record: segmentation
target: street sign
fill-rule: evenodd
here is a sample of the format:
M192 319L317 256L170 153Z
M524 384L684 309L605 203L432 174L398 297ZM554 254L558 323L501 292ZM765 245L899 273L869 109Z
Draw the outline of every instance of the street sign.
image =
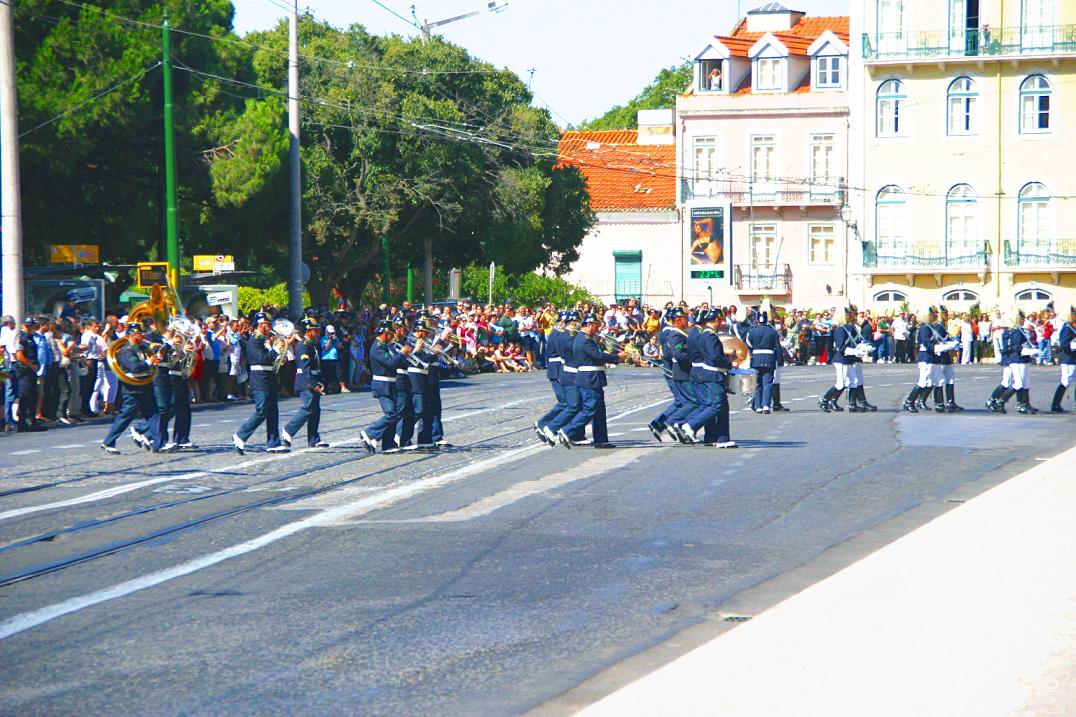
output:
M227 304L231 302L232 298L231 294L227 292L216 292L212 293L208 293L206 296L208 306L218 306Z
M167 262L140 262L137 266L136 281L135 283L138 288L148 288L154 286L167 286L168 282L169 266Z
M50 264L72 264L76 263L87 264L100 263L99 245L64 244L62 245L49 245Z

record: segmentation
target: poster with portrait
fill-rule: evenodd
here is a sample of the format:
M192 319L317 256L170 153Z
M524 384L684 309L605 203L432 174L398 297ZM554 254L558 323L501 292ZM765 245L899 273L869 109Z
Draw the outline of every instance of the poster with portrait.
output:
M729 222L731 214L731 206L690 207L688 215L689 223L687 235L690 278L714 279L729 277L728 267L730 259Z

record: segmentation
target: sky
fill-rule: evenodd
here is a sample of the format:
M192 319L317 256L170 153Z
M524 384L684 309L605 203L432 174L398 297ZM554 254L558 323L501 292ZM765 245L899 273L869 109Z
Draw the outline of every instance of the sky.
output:
M486 10L487 0L379 0L383 8L373 0L299 0L299 9L343 29L355 22L378 34L416 35L418 30L388 10L410 20L412 2L420 20L433 22L479 9L481 14L437 28L434 32L495 66L510 68L527 81L533 68L532 90L538 103L548 106L554 120L563 127L597 117L615 105L627 103L665 67L676 65L704 45L709 37L731 31L740 13L764 4L766 0L542 0L509 0L505 10L494 13ZM289 0L232 0L236 8L235 27L239 34L271 28L284 16ZM849 0L783 0L786 6L815 15L848 15Z

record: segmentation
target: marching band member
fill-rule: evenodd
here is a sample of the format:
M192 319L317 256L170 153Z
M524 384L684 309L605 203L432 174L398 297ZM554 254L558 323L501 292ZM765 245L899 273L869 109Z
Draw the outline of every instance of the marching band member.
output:
M121 407L113 422L110 430L100 447L108 454L119 454L120 452L115 446L116 440L135 420L136 414L140 414L146 423L148 435L139 434L142 438L135 438L137 445L144 445L145 439L155 444L159 443L156 433L157 423L153 420L156 413L156 405L151 384L137 385L125 383L121 389L122 399ZM136 322L130 325L127 330L127 343L118 350L117 360L124 371L132 378L147 378L162 359L158 356L150 354L143 344L144 336L142 327Z
M854 317L854 308L850 306L834 311L833 322L833 354L831 358L836 374L835 384L818 401L819 408L828 413L832 411L840 412L844 410L837 402L846 388L850 389L855 375L852 369L858 357L852 342L852 334L847 328L850 321L850 312ZM851 390L849 396L850 411L858 412L858 408L854 408L855 403Z
M746 333L744 341L750 350L750 367L756 371L757 379L753 403L756 413L770 414L774 388L774 377L782 349L778 332L769 322L772 309L767 300L763 305L758 315L758 323Z
M380 446L384 453L399 451L395 438L396 426L403 417L404 405L399 399L402 391L405 397L407 392L399 386L398 371L403 370L406 379L407 356L411 353L411 347L404 346L397 350L392 345L394 330L393 323L384 319L378 324L376 339L370 350L370 362L373 375L371 388L372 394L379 402L384 415L360 434L360 439L367 452L372 453Z
M941 373L938 361L938 355L934 350L937 339L936 332L932 325L937 316L937 310L931 305L923 311L924 320L918 327L915 338L919 376L916 384L902 404L902 409L916 414L921 410L927 410L925 399L935 385L940 385Z
M549 439L544 430L547 425L556 419L560 413L567 410L568 404L564 388L561 383L563 360L561 353L561 339L567 335L564 328L566 311L558 314L556 322L546 341L547 356L546 361L546 373L555 397L555 405L534 423L535 432L542 441L550 445L555 445L555 441Z
M677 427L687 444L700 442L720 448L736 448L736 443L730 439L729 406L726 392L725 373L733 367L716 332L724 317L719 308L700 310L695 322L704 328L690 335L687 345L692 364L691 377L696 397L697 407L686 420Z
M410 387L412 405L416 424L419 428L415 446L405 447L411 450L432 450L436 448L433 437L434 431L435 409L438 423L440 410L439 395L436 385L431 387L431 380L435 380L437 356L428 349L429 319L418 319L415 323L413 334L415 343L413 354L422 364L408 366L407 371Z
M965 410L955 403L955 375L952 352L947 350L940 353L938 364L941 370L944 395L944 404L939 405L937 400L939 392L935 391L935 412L956 412ZM949 341L950 336L946 327L951 314L943 304L940 308L938 321L933 325L939 337L939 342Z
M997 345L999 364L1002 368L1002 377L1001 381L987 400L985 406L991 411L997 413L1006 413L1005 404L1016 392L1012 387L1012 372L1009 357L1005 350L1005 334L1010 326L1019 325L1023 318L1022 312L1014 310L998 320L997 324L1001 332L1001 337Z
M266 425L267 452L288 452L288 447L281 444L279 435L278 390L274 368L275 361L280 354L271 344L271 320L266 312L258 312L255 316L256 331L247 339L245 347L250 375L249 381L253 396L255 411L232 437L236 451L242 456L246 447L246 442L263 421ZM282 349L284 351L298 340L294 333L286 341Z
M611 354L603 352L594 339L601 327L601 319L593 313L584 316L582 330L575 337L573 344L573 354L578 370L574 378L579 390L582 408L569 424L557 433L560 444L571 449L572 442L570 436L577 431L584 430L589 422L592 426L593 448L613 448L608 439L604 387L607 383L605 368L606 363L615 363L624 358L625 353Z
M171 442L166 444L164 448L183 449L197 448L190 438L191 422L191 409L190 380L181 363L169 365L168 375L171 386L172 409L173 425ZM180 331L171 331L171 350L173 354L182 357L188 352L194 351L196 346L186 343L186 337Z
M166 330L168 336L167 340L160 332L156 322L149 322L150 332L144 336L150 343L160 345L157 355L160 360L159 367L153 378L151 385L152 395L156 405L156 411L152 419L144 419L134 424L130 430L135 444L154 452L169 452L175 448L175 444L166 442L169 436L169 423L173 416L173 386L170 374L175 349L172 344L172 333ZM152 440L147 437L150 421L155 423Z
M781 403L781 380L783 367L787 361L794 360L789 352L791 345L791 338L783 341L779 340L778 349L776 353L776 366L774 370L771 407L772 412L786 412L790 410ZM769 315L772 324L775 328L781 325L783 318L775 308Z
M844 327L848 342L855 353L853 356L854 360L847 368L849 379L849 412L876 412L878 407L866 401L863 374L864 356L872 351L874 347L863 333L865 326L869 336L873 329L865 315L862 322L856 323L856 312L854 306L848 306L848 313L849 320Z
M543 432L552 446L559 441L558 435L582 410L582 398L577 384L578 368L574 347L574 341L580 330L580 316L578 311L571 310L565 313L565 332L559 343L559 352L563 361L561 365L560 382L565 394L566 408L544 427ZM567 434L572 445L581 445L585 439L585 426Z
M323 448L330 445L321 439L319 431L320 419L320 398L325 389L321 381L320 357L319 348L320 328L316 320L310 318L301 321L305 341L296 348L296 364L294 388L302 403L298 410L282 431L281 436L283 445L290 448L294 436L305 424L307 429L308 447Z
M698 407L691 379L691 361L687 348L690 319L686 311L682 307L674 306L669 309L666 314L667 325L662 333L662 354L664 363L670 374L666 379L674 400L649 427L657 440L661 441L660 432L666 432L676 440L681 440L675 429Z
M424 403L428 403L431 420L430 438L436 448L450 448L451 444L444 437L442 418L442 401L440 391L440 380L444 371L450 371L455 364L455 360L451 355L451 351L458 345L447 338L450 334L458 336L456 332L458 321L454 314L450 314L443 329L433 334L430 344L432 359L429 363L429 371L427 383L427 397ZM432 332L438 326L433 320L427 319L426 324Z
M1016 412L1022 414L1035 414L1039 410L1030 405L1029 389L1030 383L1027 367L1039 353L1033 332L1024 326L1022 314L1018 314L1009 321L1009 327L1003 334L1003 350L1008 361L1010 383L1007 387L1011 393L999 399L1003 405L1014 392L1017 397L1017 405Z
M399 429L395 437L395 444L387 443L384 437L382 441L382 450L386 453L392 453L412 447L412 440L416 418L414 413L410 379L406 362L396 365L396 390L395 394L396 412L400 417L397 425L392 430ZM393 320L394 344L400 347L400 352L406 347L409 354L413 351L407 344L410 329L407 318L401 314Z
M1068 321L1064 322L1059 334L1059 353L1060 381L1058 386L1055 390L1051 407L1051 413L1066 413L1068 412L1061 406L1067 389L1076 374L1076 306L1070 306ZM1076 390L1073 395L1076 397Z

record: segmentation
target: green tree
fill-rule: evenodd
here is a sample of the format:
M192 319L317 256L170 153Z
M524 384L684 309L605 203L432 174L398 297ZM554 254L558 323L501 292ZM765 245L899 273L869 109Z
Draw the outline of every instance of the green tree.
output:
M625 105L613 107L601 116L583 123L579 128L590 130L619 129L628 129L637 128L637 114L638 110L669 108L675 107L676 97L690 87L693 77L693 64L686 60L683 64L662 69L651 83L644 88L639 94Z

